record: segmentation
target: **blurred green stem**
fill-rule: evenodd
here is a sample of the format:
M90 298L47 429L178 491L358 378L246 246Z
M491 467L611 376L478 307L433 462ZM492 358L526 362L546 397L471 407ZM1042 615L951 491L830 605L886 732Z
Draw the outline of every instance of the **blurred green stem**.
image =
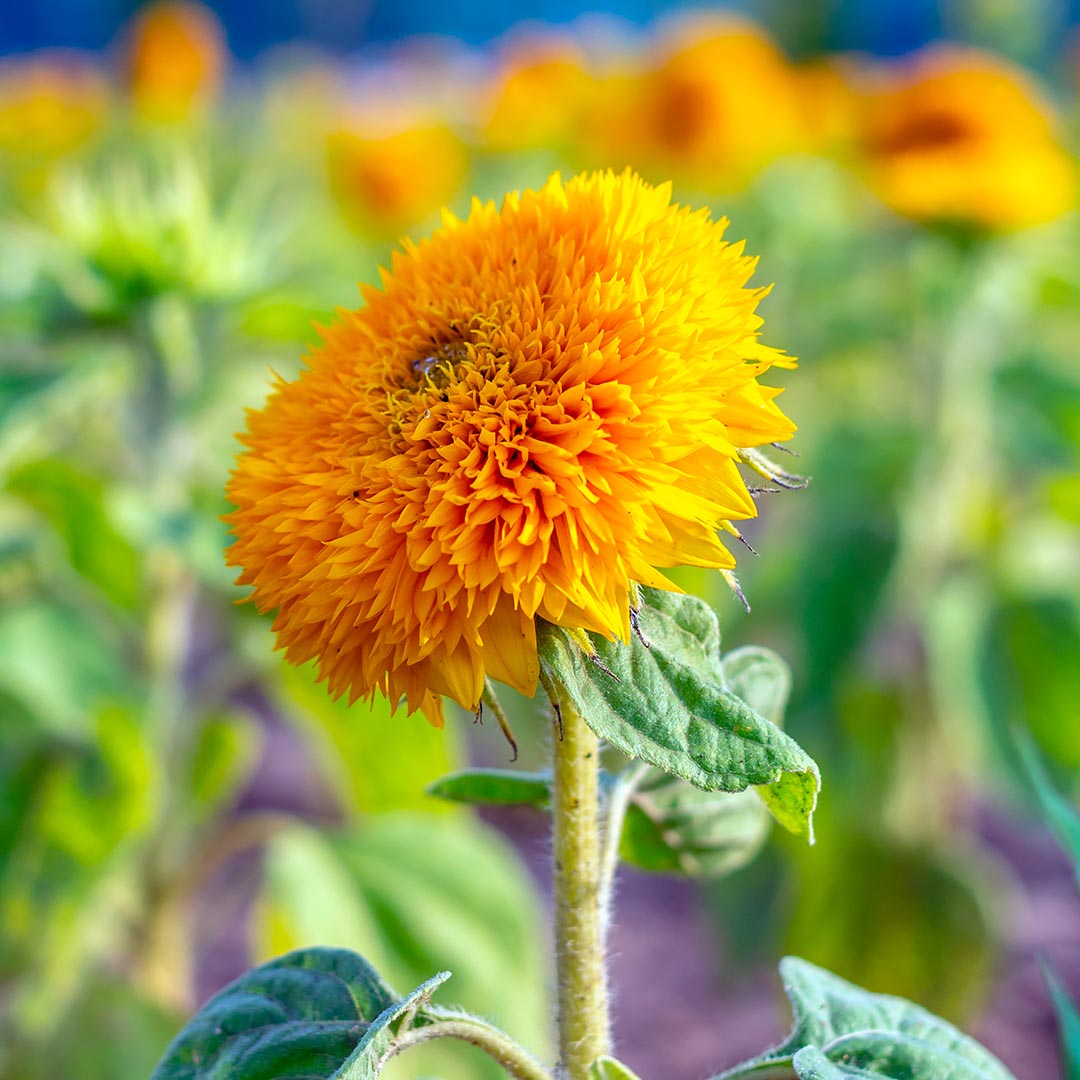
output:
M396 1039L387 1057L395 1056L411 1047L439 1038L454 1038L467 1042L483 1051L500 1065L513 1080L552 1080L551 1074L530 1055L499 1030L472 1016L454 1016L432 1024L410 1029Z
M605 921L600 816L599 741L567 697L552 686L548 692L559 715L553 753L554 760L553 821L555 937L561 1077L565 1080L587 1080L591 1064L609 1050L609 1018L604 933Z
M924 681L910 682L914 711L926 711L918 696L920 683L930 701L930 724L911 728L899 750L908 765L898 773L911 779L899 783L890 800L893 819L907 833L917 832L932 838L947 829L948 799L928 799L926 793L948 791L957 769L975 766L981 754L980 725L968 690L979 585L985 566L999 466L994 425L995 379L1011 338L1031 307L1031 276L1025 261L1001 243L984 240L953 248L953 285L947 317L932 326L926 352L929 357L923 413L927 418L927 438L901 513L900 546L891 584L895 609L906 612L920 638L925 658ZM957 597L968 614L962 624L949 614L958 611Z
M157 331L154 306L148 304L136 311L132 318L132 335L138 363L136 392L131 403L131 443L137 454L136 463L156 479L166 454L172 411L172 391L168 363Z
M603 842L601 865L601 913L605 920L605 929L610 918L614 885L619 862L621 836L627 811L639 784L650 767L641 761L633 761L611 780L605 804Z

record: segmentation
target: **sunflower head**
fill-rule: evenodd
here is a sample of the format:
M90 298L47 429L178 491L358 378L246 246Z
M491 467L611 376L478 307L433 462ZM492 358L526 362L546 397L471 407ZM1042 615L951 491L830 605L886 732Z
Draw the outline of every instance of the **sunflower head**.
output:
M665 36L650 67L632 76L615 76L596 96L593 107L600 114L590 120L598 143L610 159L646 159L656 170L706 190L729 189L744 185L755 173L779 155L802 146L802 122L795 73L775 44L754 23L712 15L679 21Z
M952 222L990 229L1010 229L1033 225L1059 216L1075 204L1075 168L1056 138L1054 115L1024 74L996 57L972 50L938 48L924 51L894 70L880 73L863 97L860 142L868 178L885 201L900 213L919 220Z
M0 66L0 159L27 164L51 162L81 148L95 137L105 125L109 104L109 89L104 75L84 59L74 54L53 51L26 58L5 60Z
M584 57L572 43L554 38L528 40L504 56L498 73L489 91L484 135L487 145L496 150L505 151L552 148L565 144L572 136L591 88L591 80Z
M362 235L397 236L438 212L461 189L468 167L468 155L463 141L443 123L423 119L389 130L358 115L344 116L327 137L327 163L331 189L344 216Z
M758 341L760 289L746 286L756 262L723 238L725 224L671 203L669 186L651 187L629 172L586 175L507 197L501 208L476 202L466 221L447 215L438 233L396 254L380 288L364 288L362 309L340 312L296 382L278 382L264 408L251 413L243 451L229 485L235 541L228 554L260 609L278 609L274 628L291 661L315 659L332 692L353 698L379 690L437 719L439 694L475 708L487 676L532 694L538 677L535 618L627 640L633 582L674 589L660 569L680 564L729 568L735 563L716 531L756 511L737 465L746 448L787 438L795 429L757 378L784 357Z
M194 0L157 0L142 10L131 28L128 57L131 94L137 112L144 118L156 123L174 124L197 117L212 101L220 90L227 58L224 31L212 9Z

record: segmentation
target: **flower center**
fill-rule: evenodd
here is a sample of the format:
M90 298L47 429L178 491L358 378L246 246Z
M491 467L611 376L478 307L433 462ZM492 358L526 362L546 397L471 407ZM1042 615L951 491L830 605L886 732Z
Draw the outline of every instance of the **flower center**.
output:
M911 116L890 131L883 132L876 141L878 151L887 154L901 154L909 152L932 151L958 145L975 135L972 129L962 118L943 110L934 110Z
M418 390L431 387L442 390L455 381L458 376L458 366L469 359L469 354L464 342L458 340L435 347L428 353L411 361L409 366Z

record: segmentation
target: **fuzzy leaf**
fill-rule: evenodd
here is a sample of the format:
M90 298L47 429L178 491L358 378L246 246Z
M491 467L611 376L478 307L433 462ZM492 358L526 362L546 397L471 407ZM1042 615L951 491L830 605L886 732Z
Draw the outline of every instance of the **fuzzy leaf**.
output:
M719 877L744 865L757 853L768 834L770 817L753 788L738 793L704 792L660 770L652 769L639 785L627 810L620 845L620 856L624 861L647 871L680 874L692 877Z
M744 865L757 854L769 832L769 812L759 795L763 789L747 789L739 793L707 792L655 768L638 783L625 818L621 847L622 860L649 871L685 874L694 877L719 877ZM721 666L728 688L765 718L781 727L791 685L790 669L773 650L747 645L724 656Z
M590 636L597 656L608 672L590 660L565 630L543 622L537 626L541 663L549 677L564 687L574 705L597 734L628 756L647 762L706 791L740 791L758 785L767 804L784 827L812 839L811 817L819 784L818 767L797 743L728 688L720 661L720 634L715 614L704 602L688 596L643 589L642 628L652 648L634 638L627 644Z
M340 1069L333 1074L330 1080L376 1080L385 1061L397 1030L397 1022L414 1012L422 1023L424 1019L422 1013L417 1013L427 1002L433 992L450 977L450 972L442 972L426 981L400 1001L388 1007L371 1023L356 1049Z
M400 1001L364 959L346 950L315 948L294 952L252 970L216 995L194 1016L169 1047L150 1080L372 1080L392 1038L392 1024L420 1003L449 975L443 972Z
M427 786L427 792L446 800L476 805L529 805L543 809L550 804L551 778L548 772L526 773L504 769L476 768L461 770L447 775Z
M945 1021L905 999L867 992L801 959L787 957L779 965L786 993L791 1003L795 1023L791 1035L780 1046L725 1073L714 1080L738 1080L743 1077L790 1076L791 1070L802 1080L837 1080L871 1076L903 1080L926 1077L936 1080L1014 1080L1001 1063L982 1046Z
M791 691L792 679L790 668L782 658L772 650L759 646L743 646L726 654L722 660L723 672L728 688L763 717L778 726L783 726L784 714Z

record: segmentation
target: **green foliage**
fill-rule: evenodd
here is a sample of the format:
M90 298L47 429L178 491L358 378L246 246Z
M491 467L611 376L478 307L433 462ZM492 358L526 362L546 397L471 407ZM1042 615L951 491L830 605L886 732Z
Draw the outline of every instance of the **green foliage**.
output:
M593 648L603 668L589 658L566 631L542 623L538 637L542 664L551 678L565 686L574 704L599 736L628 756L645 761L704 790L736 792L753 785L763 788L762 797L778 821L792 831L809 838L819 779L816 765L792 739L728 689L720 659L720 635L716 616L706 603L688 596L643 589L642 627L651 647L634 638L628 645L593 636Z
M32 599L7 604L0 611L0 651L6 660L0 671L0 692L19 703L35 724L66 738L78 738L91 734L93 710L102 703L129 690L128 676L120 661L117 644L88 612L66 603Z
M1034 791L1045 822L1070 860L1079 886L1080 884L1080 812L1067 800L1056 789L1031 737L1024 730L1015 730L1014 737L1023 768ZM1061 982L1049 964L1043 963L1043 973L1058 1020L1066 1080L1080 1080L1080 1015Z
M802 953L859 984L886 985L946 1015L963 1016L982 1002L992 970L992 945L996 928L993 900L1001 891L995 863L986 863L972 851L938 850L920 845L903 845L880 836L870 829L840 831L831 808L820 829L830 839L810 852L794 851L799 870L785 911L784 948ZM843 901L837 903L837 882L843 882ZM871 933L872 947L852 942L865 943Z
M248 972L208 1002L176 1038L153 1073L152 1080L365 1080L374 1080L401 1018L418 1012L432 991L449 977L449 972L432 978L401 1000L363 958L344 950L315 948L294 952Z
M1031 738L1025 731L1018 730L1013 733L1021 763L1037 798L1044 819L1072 863L1077 881L1080 886L1080 811L1057 791L1041 758Z
M762 802L751 788L739 793L704 792L659 770L651 770L649 775L638 785L626 813L620 845L620 856L623 861L648 871L680 874L692 877L719 877L742 866L758 852L768 834L769 818Z
M313 664L300 668L281 663L274 672L276 696L287 717L311 743L341 805L351 813L422 809L428 812L443 809L438 801L425 794L425 786L452 767L458 756L454 732L432 728L421 715L392 714L389 703L381 695L369 704L360 701L350 706L344 698L333 700L322 685L316 682Z
M455 999L465 1008L487 1015L526 1046L543 1048L547 1043L546 966L540 931L541 920L532 887L512 848L492 829L458 814L440 816L399 814L376 817L346 833L322 834L298 825L276 836L268 849L266 889L260 905L265 953L319 943L354 949L366 956L395 983L417 983L433 970L453 970ZM478 1063L466 1073L453 1061L439 1067L448 1080L497 1077L489 1063ZM422 1047L410 1060L441 1061Z
M490 805L494 806L529 805L546 810L550 802L551 788L551 772L527 773L504 769L474 768L456 771L428 785L427 791L431 794L450 801L474 805Z
M1080 1014L1059 979L1048 966L1044 964L1043 971L1044 977L1051 994L1051 998L1057 1018L1060 1034L1062 1060L1065 1068L1063 1080L1080 1080Z
M163 1008L139 988L118 976L102 973L76 999L64 1017L62 1036L51 1041L47 1062L20 1060L9 1072L18 1077L77 1077L81 1080L146 1080L180 1026L180 1018ZM4 1063L0 1060L0 1073L4 1073Z
M105 487L101 480L65 461L54 459L35 462L21 467L7 478L7 490L30 505L46 519L65 548L70 565L76 572L99 588L112 603L122 610L132 611L142 599L143 583L139 553L111 523L105 505Z
M770 819L759 789L749 788L739 793L705 792L658 769L651 769L637 782L625 818L620 853L625 861L642 869L704 877L718 877L744 865L758 853L769 832ZM791 685L790 669L776 653L760 647L748 646L729 652L722 660L723 674L730 690L771 723L781 725Z
M1012 1080L1011 1074L985 1049L950 1024L905 999L867 992L805 961L790 956L781 962L781 977L793 1010L794 1028L783 1044L723 1074L715 1080L739 1080L743 1077L786 1076L792 1069L801 1080L840 1080L877 1075L895 1080L948 1076L949 1080Z
M1080 656L1080 609L1068 598L1017 599L999 605L991 614L984 633L980 661L981 687L988 715L996 727L1004 757L1011 757L1009 727L1021 717L1042 751L1059 764L1080 768L1080 729L1077 724L1062 723L1062 718L1071 715L1080 696L1080 663L1046 663L1048 656Z
M50 189L48 210L54 234L63 240L68 256L79 255L84 262L61 267L57 277L75 304L97 313L123 314L129 306L156 295L176 291L208 301L238 300L259 290L273 272L280 272L281 224L257 223L260 213L269 214L264 188L250 176L222 199L214 189L213 180L180 143L167 152L135 153L100 170L73 170L54 176Z

